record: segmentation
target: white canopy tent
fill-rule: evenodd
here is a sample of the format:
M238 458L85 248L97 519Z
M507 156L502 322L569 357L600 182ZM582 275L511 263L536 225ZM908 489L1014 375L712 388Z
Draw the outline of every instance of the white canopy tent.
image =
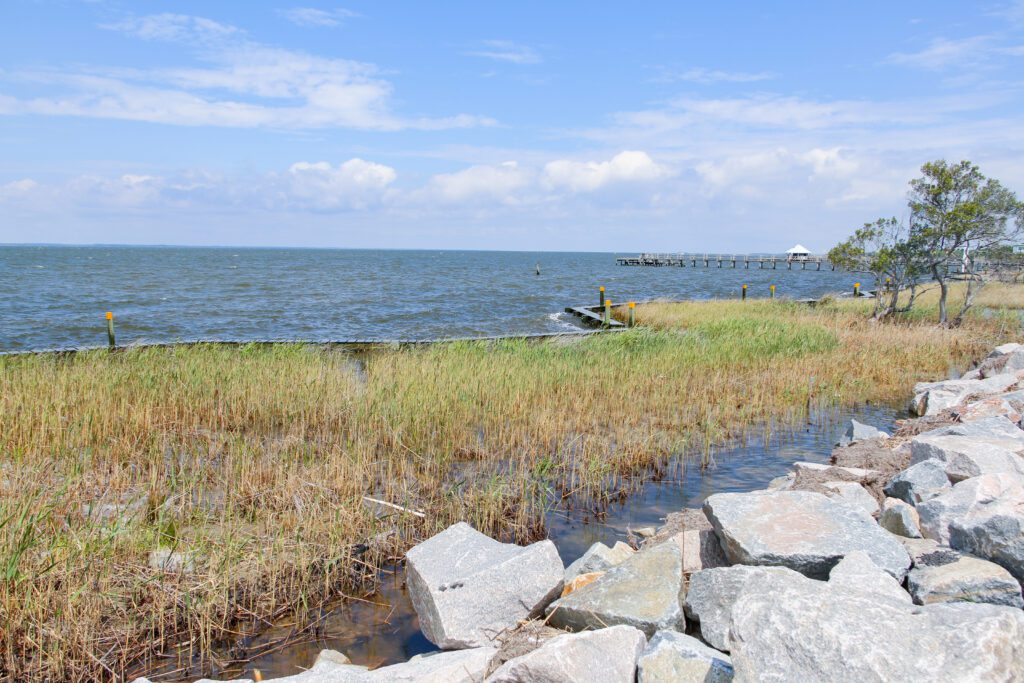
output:
M784 253L794 256L810 256L810 251L802 245L798 244L791 248Z

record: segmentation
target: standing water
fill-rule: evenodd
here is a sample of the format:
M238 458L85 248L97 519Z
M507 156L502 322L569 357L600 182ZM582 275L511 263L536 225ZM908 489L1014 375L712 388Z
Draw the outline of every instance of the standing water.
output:
M622 503L615 503L598 519L591 511L580 508L572 510L551 509L546 520L549 537L555 543L566 566L582 555L591 544L599 541L609 545L626 540L628 529L660 525L668 514L689 507L698 507L712 493L746 491L764 488L773 478L786 474L794 461L826 462L850 417L890 432L902 411L892 406L865 406L817 412L804 427L769 431L714 451L711 466L702 470L697 459L678 458L669 463L666 474L657 481L647 481ZM269 630L248 644L253 652L267 646L271 651L240 666L223 671L219 677L241 676L251 678L256 668L267 678L295 674L311 666L322 649L328 648L342 652L355 663L375 667L405 661L414 655L438 649L422 635L405 586L403 569L395 566L384 578L376 594L343 603L327 614L319 624L315 636L280 647L273 645L290 634L287 626Z

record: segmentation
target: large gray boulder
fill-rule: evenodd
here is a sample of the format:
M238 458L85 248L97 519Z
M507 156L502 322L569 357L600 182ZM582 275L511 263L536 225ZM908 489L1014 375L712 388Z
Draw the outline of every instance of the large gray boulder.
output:
M1021 445L1018 449L1024 449L1024 431L1005 416L994 416L967 423L957 423L940 427L921 433L917 437L961 436L974 437L984 440L1011 440Z
M884 488L885 495L898 499L915 506L922 502L938 495L951 487L944 465L940 462L932 460L926 460L911 466L895 475Z
M876 513L879 509L879 505L875 498L859 483L847 481L831 481L822 483L826 496L835 500L857 507L869 515Z
M1002 473L982 475L960 482L947 491L918 505L922 536L936 540L943 545L950 545L950 526L954 521L966 519L968 515L977 509L979 518L984 517L983 511L991 508L991 503L1004 498L1011 501L1015 500L1020 496L1021 478L1013 474ZM965 547L965 551L985 558L985 553L975 552ZM965 546L971 545L964 533Z
M919 416L934 415L948 408L953 408L970 396L984 396L1000 393L1017 383L1018 379L1013 373L996 375L985 379L961 379L917 384L914 389L914 397L910 408Z
M1020 410L1003 395L998 395L976 401L965 403L953 409L953 416L962 423L967 423L998 416L1003 416L1015 423L1019 422L1021 418Z
M941 463L950 481L954 483L983 474L1010 472L1017 474L1024 474L1024 458L1017 453L1024 447L1015 440L990 437L983 439L978 437L968 436L946 435L948 436L918 436L911 441L911 466L929 461Z
M1008 607L962 603L937 604L922 607L885 600L827 582L811 580L793 571L783 575L760 576L749 582L732 609L733 623L730 633L731 655L736 681L901 681L1008 681L1024 679L1024 612Z
M349 664L344 656L330 651L323 651L312 668L299 674L273 679L274 683L476 683L483 680L497 651L493 646L462 650L430 653L416 656L407 661L370 671L364 666Z
M1009 343L997 347L979 364L978 369L980 376L984 378L1007 373L1012 373L1024 369L1024 347L1016 343Z
M909 605L913 600L897 580L874 564L864 551L854 551L842 559L831 571L829 577L829 585L855 592L860 592L876 597L881 600L888 600Z
M887 572L901 581L911 561L902 545L890 534L877 525L873 518L861 510L832 500L821 494L803 491L757 491L748 493L725 493L712 495L704 502L704 510L713 525L728 559L735 564L786 566L813 578L824 578L840 559L854 550L862 550Z
M915 508L902 500L895 498L887 497L884 502L878 520L881 527L898 536L909 538L921 538L920 523L919 516Z
M923 556L909 573L907 579L908 589L915 603L920 605L959 601L1005 605L1018 608L1024 607L1020 585L1006 569L994 563L949 550L934 552Z
M697 529L688 529L675 535L672 540L681 546L683 557L683 571L688 574L705 569L725 566L729 564L717 536L713 530Z
M692 574L685 600L686 616L699 623L701 637L715 649L729 651L729 630L731 625L733 605L747 583L756 577L768 574L789 572L790 570L779 567L758 567L742 565L709 569Z
M548 539L526 547L500 543L475 530L466 523L458 523L407 551L407 578L410 596L424 634L431 642L444 649L457 649L488 645L504 630L514 626L521 620L540 615L562 590L564 569L554 544Z
M638 662L637 683L726 683L733 680L733 670L729 656L705 645L695 638L673 631L659 631L650 642Z
M682 602L685 592L682 567L682 551L676 542L666 542L637 553L593 582L554 602L548 609L548 622L551 626L577 631L622 624L638 628L651 638L657 630L668 629L685 630L685 619Z
M598 630L556 636L545 642L540 648L506 662L485 680L489 683L589 683L593 681L606 681L610 683L630 683L634 681L637 662L647 643L645 635L638 629L623 624Z
M1024 582L1024 480L1000 482L998 492L994 487L987 490L995 495L978 499L962 516L954 518L949 524L950 546L955 548L992 561L1007 569L1018 581Z
M616 542L614 546L610 548L602 542L596 542L578 559L569 565L565 570L564 579L566 585L580 575L600 571L606 571L628 559L635 553L634 549L622 542Z
M845 446L854 443L876 439L884 439L889 437L889 434L873 426L862 423L855 419L851 419L843 436L840 440L840 445Z

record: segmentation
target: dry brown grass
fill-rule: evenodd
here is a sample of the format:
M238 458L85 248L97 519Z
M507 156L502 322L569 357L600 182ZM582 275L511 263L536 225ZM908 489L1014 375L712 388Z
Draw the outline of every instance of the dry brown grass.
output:
M460 343L374 352L363 358L306 346L154 348L60 356L19 356L0 359L0 595L3 674L12 679L82 680L116 678L171 662L206 661L220 640L291 611L301 619L325 600L367 588L380 564L415 541L461 519L497 536L526 542L543 534L543 512L553 504L602 506L637 475L674 454L697 451L765 421L797 419L810 405L903 399L914 381L947 374L1020 330L1015 317L974 317L960 330L941 329L916 321L868 324L865 302L844 301L812 308L778 301L649 304L636 309L643 328L565 344L525 342ZM159 546L193 553L195 572L169 575L146 567L148 553ZM426 519L363 503L366 494L426 513ZM134 512L97 514L99 504L129 506Z

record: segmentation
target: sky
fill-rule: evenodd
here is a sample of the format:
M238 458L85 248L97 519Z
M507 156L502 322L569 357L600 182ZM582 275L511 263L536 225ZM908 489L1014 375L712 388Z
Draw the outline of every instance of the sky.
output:
M0 9L0 243L92 243L535 250L780 252L798 242L822 253L867 221L904 213L907 184L927 160L968 158L1021 195L1024 189L1024 0L857 2L353 2L335 3L4 0Z

